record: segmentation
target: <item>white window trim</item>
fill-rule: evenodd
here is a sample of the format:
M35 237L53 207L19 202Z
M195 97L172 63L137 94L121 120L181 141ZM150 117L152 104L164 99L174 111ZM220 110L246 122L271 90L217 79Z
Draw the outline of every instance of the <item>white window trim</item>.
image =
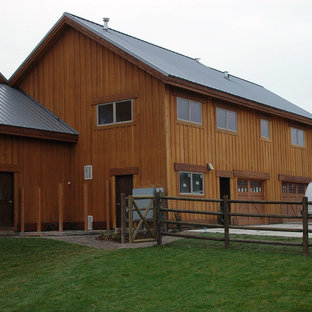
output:
M202 103L200 102L194 101L186 98L178 97L177 98L176 102L177 104L177 120L185 122L194 123L192 124L202 125ZM189 117L191 116L191 112L190 103L191 102L195 103L200 104L201 113L200 116L201 121L199 122L193 121L189 119L182 119L178 117L178 99L182 99L188 101L188 111Z
M305 131L301 129L293 127L291 127L290 130L291 145L299 147L305 147ZM299 138L298 140L298 135L299 131L302 131L303 135L303 145L298 144ZM293 143L292 140L292 134L291 136L292 129L296 130L296 143Z
M218 107L216 109L216 124L218 129L229 131L237 133L238 131L237 113L238 112L234 111ZM228 126L228 120L227 116L228 112L230 112L234 113L236 118L235 117L236 121L236 130L231 129L227 128L219 127L218 125L217 114L217 110L222 110L226 112L226 123Z
M261 118L260 121L260 134L261 138L268 139L270 139L270 121L266 119ZM264 136L261 134L262 130L261 125L262 127L262 121L266 121L268 126L268 137Z
M179 171L179 194L182 195L191 195L200 196L204 195L204 173L198 172ZM190 193L181 193L181 189L180 185L181 181L180 176L181 173L184 173L191 174L191 178L190 181L191 185L191 191L193 188L193 174L201 174L203 176L202 183L202 188L203 192L201 193L192 192Z
M106 126L110 125L119 124L129 123L133 122L133 100L131 99L127 99L129 100L123 100L112 102L100 104L97 105L97 126ZM117 122L116 119L116 103L126 102L129 101L131 102L131 120ZM99 107L107 105L111 105L112 104L113 106L113 122L111 123L99 124Z

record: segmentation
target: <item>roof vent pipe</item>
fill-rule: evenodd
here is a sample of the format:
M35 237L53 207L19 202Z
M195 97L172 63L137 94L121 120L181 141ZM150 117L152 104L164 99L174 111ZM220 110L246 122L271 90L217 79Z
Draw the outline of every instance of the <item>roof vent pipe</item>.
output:
M108 23L110 19L106 17L104 17L103 20L104 23L103 28L104 30L108 30Z
M229 74L226 70L224 73L224 78L229 79Z

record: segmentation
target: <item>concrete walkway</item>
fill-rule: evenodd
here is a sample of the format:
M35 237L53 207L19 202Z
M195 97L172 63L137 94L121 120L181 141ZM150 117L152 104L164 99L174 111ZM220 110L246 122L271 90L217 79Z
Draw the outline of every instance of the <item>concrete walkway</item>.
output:
M250 235L269 236L292 237L302 237L302 232L294 232L272 231L256 230L240 229L231 229L229 230L230 234L241 234ZM282 223L280 224L271 224L257 225L253 225L253 227L264 227L270 229L270 227L285 229L287 228L296 229L301 229L302 231L302 224L300 223ZM205 229L191 230L191 232L204 233L224 233L224 229L222 228L208 228L210 229ZM309 229L312 229L312 222L309 222ZM309 233L309 238L312 238L312 233Z

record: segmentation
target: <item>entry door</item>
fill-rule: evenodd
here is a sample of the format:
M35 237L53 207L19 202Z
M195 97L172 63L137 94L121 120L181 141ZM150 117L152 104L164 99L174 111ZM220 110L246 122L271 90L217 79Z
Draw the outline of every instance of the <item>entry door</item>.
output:
M13 173L1 172L0 173L0 227L3 228L12 228L14 225L14 216L13 211L14 213L13 199L14 195L13 186Z
M115 177L116 185L116 227L120 227L121 221L121 213L120 194L125 194L126 198L128 195L132 195L133 183L133 176L131 175L125 175L121 176L117 176Z

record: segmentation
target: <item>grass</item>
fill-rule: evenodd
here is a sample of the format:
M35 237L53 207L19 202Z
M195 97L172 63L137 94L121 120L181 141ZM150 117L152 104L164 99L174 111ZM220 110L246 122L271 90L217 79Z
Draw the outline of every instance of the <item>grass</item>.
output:
M123 249L112 251L106 251L40 238L0 238L0 311L41 311L191 311L312 311L312 257L301 255L301 248L288 248L275 246L232 244L230 249L224 250L221 242L186 240L175 241L169 245L140 249Z

